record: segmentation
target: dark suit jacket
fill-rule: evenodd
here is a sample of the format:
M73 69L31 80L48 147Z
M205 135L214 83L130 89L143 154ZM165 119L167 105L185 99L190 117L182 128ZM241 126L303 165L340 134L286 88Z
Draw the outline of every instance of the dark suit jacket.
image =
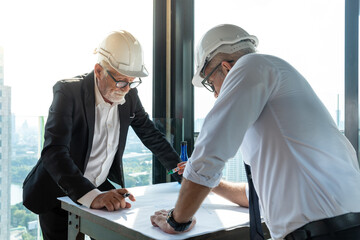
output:
M91 152L94 132L95 110L94 73L92 73L71 79L59 81L53 86L53 101L49 111L48 119L45 128L45 140L40 159L24 181L23 186L23 204L30 210L36 213L43 213L58 205L57 197L68 195L75 202L84 195L96 187L89 180L83 176ZM132 89L125 97L126 103L122 105L118 105L120 121L120 132L119 145L108 178L112 181L124 187L124 177L122 160L128 129L130 125L146 147L150 149L160 161L168 170L175 167L180 160L178 155L167 141L164 136L154 125L143 108L136 89ZM108 190L114 187L107 181L100 187L100 190ZM175 175L176 180L180 179L179 175Z

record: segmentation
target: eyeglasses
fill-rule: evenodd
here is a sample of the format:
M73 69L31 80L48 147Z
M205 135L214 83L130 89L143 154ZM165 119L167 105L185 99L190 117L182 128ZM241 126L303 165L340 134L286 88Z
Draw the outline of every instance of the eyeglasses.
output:
M210 77L217 69L221 64L221 61L203 80L202 82L201 82L204 87L211 92L214 92L215 90L215 88L213 84L208 82L208 80Z
M106 70L108 74L113 80L116 84L116 87L119 88L123 88L127 86L128 85L130 86L128 87L132 89L135 88L141 84L142 82L141 78L137 78L140 80L135 79L134 81L130 82L125 81L121 80L116 80L112 74L107 70Z
M219 66L221 65L222 61L217 65L216 65L212 71L206 76L205 77L203 81L201 82L204 87L211 92L214 92L215 90L215 88L213 84L208 82L208 80L212 74L216 71ZM205 63L203 69L201 71L201 75L204 76L206 66L207 66L210 61ZM232 60L223 60L230 63L234 61Z

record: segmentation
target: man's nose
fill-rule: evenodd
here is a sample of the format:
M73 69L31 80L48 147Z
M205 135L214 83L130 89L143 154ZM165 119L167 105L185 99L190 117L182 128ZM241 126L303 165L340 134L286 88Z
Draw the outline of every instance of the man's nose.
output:
M128 83L125 87L121 88L122 91L127 92L130 90L130 87Z
M215 90L214 92L214 97L217 98L218 96L218 94Z

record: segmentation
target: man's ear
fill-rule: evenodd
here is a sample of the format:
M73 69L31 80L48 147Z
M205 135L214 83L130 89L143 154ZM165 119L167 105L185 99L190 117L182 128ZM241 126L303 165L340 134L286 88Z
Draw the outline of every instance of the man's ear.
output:
M101 77L102 72L103 68L100 64L96 63L98 64L95 64L94 71L95 76L96 74L96 78L100 79Z
M222 61L221 66L222 66L222 70L225 75L230 71L232 67L231 63L230 63L226 61Z

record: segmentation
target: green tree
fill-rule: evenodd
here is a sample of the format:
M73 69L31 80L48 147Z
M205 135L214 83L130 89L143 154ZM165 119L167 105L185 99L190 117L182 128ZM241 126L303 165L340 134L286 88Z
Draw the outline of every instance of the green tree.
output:
M22 239L25 240L36 240L36 236L34 236L26 232L22 234Z
M32 221L37 220L37 216L24 207L22 203L19 203L11 206L11 222L10 224L12 228L14 228L22 226L27 228L28 222Z

